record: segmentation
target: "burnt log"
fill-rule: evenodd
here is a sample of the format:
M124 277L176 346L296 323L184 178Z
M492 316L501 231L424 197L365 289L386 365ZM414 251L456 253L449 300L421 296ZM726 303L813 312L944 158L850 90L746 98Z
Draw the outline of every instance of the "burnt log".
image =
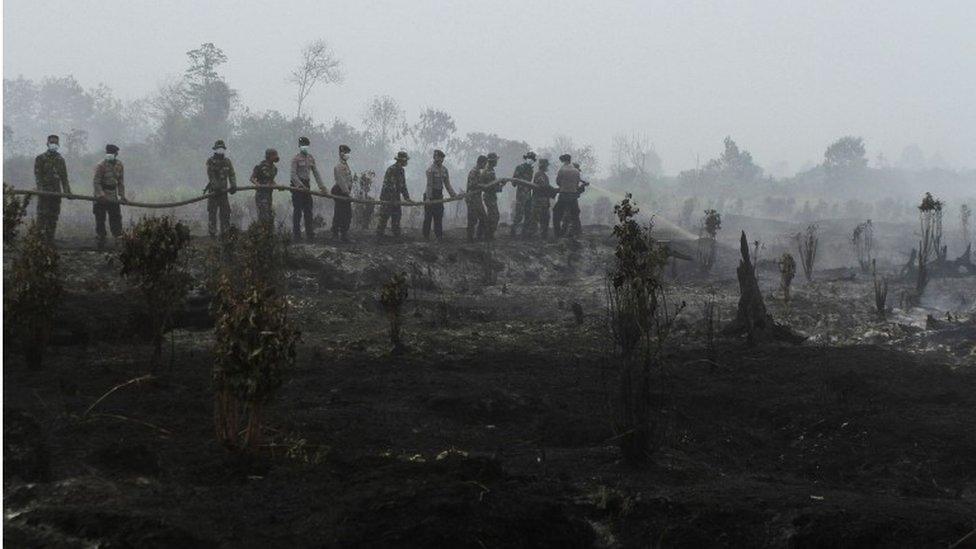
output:
M972 247L970 243L963 254L953 260L947 260L945 253L941 253L936 259L926 264L926 275L930 278L936 277L945 278L976 276L976 265L972 261ZM907 280L917 279L919 269L917 257L918 251L913 248L910 258L900 271L900 276Z
M755 267L751 261L748 241L743 230L740 241L740 250L741 256L740 263L736 271L740 290L740 296L736 318L723 329L723 334L732 336L745 334L750 345L767 342L778 341L798 344L805 340L804 336L798 334L788 327L777 323L767 311L765 307L764 300L755 275Z

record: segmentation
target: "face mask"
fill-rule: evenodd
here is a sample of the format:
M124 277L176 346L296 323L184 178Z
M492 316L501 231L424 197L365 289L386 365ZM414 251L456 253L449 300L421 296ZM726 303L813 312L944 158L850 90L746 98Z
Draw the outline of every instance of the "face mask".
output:
M113 161L116 159L116 155L111 153L107 153L104 158L108 161Z
M215 152L216 154L222 156L225 154L226 150L227 149L218 148L220 149L216 149Z
M53 152L57 152L59 148L59 144L55 143L48 143L47 147L49 151Z
M307 154L309 149L309 146L305 145L303 145L299 147L301 152L305 154Z
M340 155L340 158L343 160L348 160L350 155L348 154L350 153L344 153Z

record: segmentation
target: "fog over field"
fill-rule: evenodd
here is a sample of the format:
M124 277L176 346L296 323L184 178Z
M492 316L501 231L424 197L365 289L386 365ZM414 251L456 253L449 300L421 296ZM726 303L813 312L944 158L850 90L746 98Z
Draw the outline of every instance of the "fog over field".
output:
M895 166L908 146L917 145L923 156L904 160L954 168L976 168L976 33L976 12L968 2L725 2L454 2L249 2L9 0L4 3L4 79L73 75L86 89L103 83L127 101L153 94L160 83L183 76L186 52L210 41L223 50L229 61L218 70L238 95L239 105L257 111L272 109L295 114L295 90L286 80L305 42L323 37L343 63L345 82L314 90L306 111L319 122L338 117L357 126L367 100L374 95L392 95L413 119L428 105L452 114L460 132L481 131L542 146L561 134L595 147L605 167L615 133L645 132L663 161L665 173L675 174L714 157L725 135L731 135L769 172L781 177L821 162L825 146L842 135L864 136L872 165L880 153Z
M3 547L444 547L457 548L806 547L976 547L976 427L976 3L969 1L616 1L8 0L3 3Z

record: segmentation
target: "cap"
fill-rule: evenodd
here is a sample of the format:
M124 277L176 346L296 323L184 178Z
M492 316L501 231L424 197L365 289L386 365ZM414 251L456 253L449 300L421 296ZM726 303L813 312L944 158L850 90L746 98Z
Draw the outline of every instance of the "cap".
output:
M119 152L119 148L117 145L111 144L107 144L105 148L106 153L111 154L116 154Z
M399 151L396 155L395 160L399 161L400 160L407 160L409 159L409 155L404 151Z
M438 158L443 158L446 156L444 152L440 149L436 149L433 151L433 155L435 158L440 157Z
M535 153L531 151L529 151L523 155L523 159L528 160L536 160L537 157Z
M221 148L222 148L226 149L225 142L222 140L216 140L212 148L215 150Z
M339 153L341 154L346 153L350 153L351 151L350 147L347 145L343 144L339 146Z
M299 144L300 146L305 145L310 145L310 141L308 137L303 136L299 138Z
M59 136L55 134L52 134L47 137L47 142L50 143L55 142L59 142Z

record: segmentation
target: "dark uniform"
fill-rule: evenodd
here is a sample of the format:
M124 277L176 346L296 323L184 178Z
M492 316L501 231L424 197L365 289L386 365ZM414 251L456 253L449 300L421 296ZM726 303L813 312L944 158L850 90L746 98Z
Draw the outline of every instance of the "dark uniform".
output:
M340 161L334 168L334 177L335 183L331 191L335 196L352 196L353 176L347 160L344 156L352 151L347 145L340 145ZM348 239L347 235L352 221L352 202L347 200L335 200L333 219L331 230L335 237L339 237L344 241Z
M435 149L434 156L435 160L426 171L427 182L424 200L440 200L444 198L444 190L446 189L451 197L456 195L451 185L448 170L443 164L444 152ZM442 223L444 212L444 203L424 205L424 219L422 227L422 232L425 239L429 239L431 224L433 224L434 233L437 239L441 239L443 234Z
M35 183L38 190L71 194L65 160L61 154L55 148L51 148L50 144L57 144L58 140L57 136L48 136L49 150L39 155L35 159L34 169ZM37 200L37 222L44 238L53 242L60 213L61 201L60 197L39 196Z
M516 189L515 196L515 202L512 216L511 235L515 236L520 225L527 226L530 221L532 213L531 203L533 194L531 189L527 187L519 185L515 185ZM514 178L532 182L533 177L535 154L530 152L524 156L526 161L516 167L513 176Z
M290 179L291 186L299 188L310 189L311 176L314 176L319 190L324 192L325 188L317 168L315 157L306 151L311 141L302 136L299 140L299 146L304 148L291 160ZM293 211L293 233L295 240L299 240L301 236L301 227L303 217L306 233L306 240L311 241L314 237L313 198L311 194L303 192L291 192Z
M265 154L265 159L253 168L252 174L250 180L254 186L274 186L278 170L274 163L278 161L278 155L275 149L268 149ZM255 200L257 211L258 222L265 225L269 229L273 229L274 223L274 217L272 196L273 190L269 189L259 189L255 191Z
M482 170L486 161L486 157L479 156L476 166L469 171L467 178L467 184L465 200L467 208L467 239L469 242L474 240L475 236L480 239L484 237L487 218L482 197L480 191L480 179Z
M230 207L228 193L223 191L236 192L236 175L231 160L221 153L215 152L211 157L207 159L206 166L208 178L207 192L214 194L207 199L208 229L210 236L215 236L218 232L218 217L219 219L219 234L223 235L230 226ZM214 151L226 149L222 140L218 140L213 147Z
M405 179L404 165L409 158L405 152L401 151L396 158L397 162L386 169L380 195L380 201L400 201L401 196L405 202L410 200ZM380 210L376 236L383 237L388 220L390 222L393 235L398 238L401 233L400 225L402 210L400 204L382 204Z
M532 210L524 232L525 236L533 236L538 228L540 235L543 239L547 238L550 219L550 200L556 193L555 188L551 186L549 178L546 172L549 163L544 159L539 162L539 168L536 172L533 181L537 188L533 189L531 203Z
M488 163L481 172L479 183L482 189L482 197L484 204L486 215L486 224L485 237L490 240L494 239L494 236L500 220L500 214L498 206L498 195L501 191L502 184L489 188L489 184L497 179L494 169L497 163L498 158L495 153L489 153L488 157Z
M96 232L99 248L103 247L107 236L105 223L107 216L112 236L118 239L122 234L122 224L120 203L125 203L124 166L116 157L119 150L117 146L109 144L106 148L106 158L96 166L93 179L93 189L96 200L93 205L93 211L96 222Z

